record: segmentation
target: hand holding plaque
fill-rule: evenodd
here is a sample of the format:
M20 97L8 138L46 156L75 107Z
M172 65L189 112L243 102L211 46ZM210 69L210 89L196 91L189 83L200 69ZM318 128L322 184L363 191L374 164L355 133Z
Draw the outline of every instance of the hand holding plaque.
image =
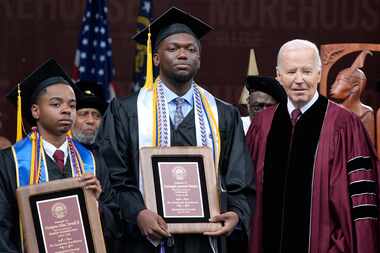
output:
M95 175L91 174L84 174L84 175L79 177L79 181L82 183L84 188L93 192L96 199L99 200L99 198L102 192L102 188L100 182Z
M211 149L204 147L171 147L167 148L142 148L140 151L140 161L143 183L144 199L146 207L153 212L155 212L163 218L168 225L168 231L171 233L192 233L215 232L223 227L220 223L210 222L210 218L220 214L220 208L218 194L217 173L214 167Z
M160 240L163 238L161 237L166 237L170 236L169 232L167 230L167 225L163 218L156 213L151 211L147 209L145 209L139 212L137 219L137 223L142 234L146 237L148 237L153 240Z
M238 223L239 221L239 215L232 211L229 211L211 218L210 222L222 222L224 226L215 231L211 232L206 232L202 233L205 235L212 236L219 236L226 235L228 236L233 230Z
M55 180L50 182L18 188L16 192L17 200L21 219L26 251L31 252L49 253L60 252L106 253L105 247L97 204L95 195L92 188L86 189L85 184L79 180L74 178L67 178L69 179Z

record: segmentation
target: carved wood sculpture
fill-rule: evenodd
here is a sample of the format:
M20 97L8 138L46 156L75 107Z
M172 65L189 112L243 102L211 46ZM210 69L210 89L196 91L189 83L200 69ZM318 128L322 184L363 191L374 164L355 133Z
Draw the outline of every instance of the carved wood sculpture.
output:
M374 110L369 106L362 103L361 98L363 92L366 86L367 79L364 73L360 68L363 68L365 59L367 54L373 54L369 51L364 49L358 56L350 68L346 68L339 72L330 90L330 95L332 99L341 104L346 108L351 111L355 113L361 120L365 126L370 137L373 143L375 143L375 121Z
M341 44L331 44L321 45L322 70L321 77L321 81L319 89L321 94L325 96L329 96L328 91L328 86L327 81L329 72L332 66L340 59L344 56L353 52L362 51L350 68L341 71L338 75L335 84L341 79L342 75L345 79L349 76L348 80L352 77L347 74L355 73L358 79L363 79L358 84L356 90L351 91L352 93L357 92L358 99L352 98L345 103L342 104L358 115L362 120L368 130L369 134L380 151L380 136L376 140L375 122L373 109L360 102L360 96L365 87L366 81L364 73L358 69L363 66L365 57L370 51L375 52L380 52L380 44L349 43L343 43ZM378 121L377 132L380 134L380 125ZM337 97L338 100L343 98ZM333 88L332 89L332 93L334 93Z

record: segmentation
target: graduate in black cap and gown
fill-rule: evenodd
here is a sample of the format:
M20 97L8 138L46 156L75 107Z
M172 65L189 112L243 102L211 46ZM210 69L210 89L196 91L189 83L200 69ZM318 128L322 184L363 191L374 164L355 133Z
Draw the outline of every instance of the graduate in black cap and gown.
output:
M96 81L86 81L82 80L75 83L79 91L76 95L77 103L76 110L77 108L76 119L72 130L73 134L73 138L90 149L94 147L96 136L102 120L102 117L107 107L107 103L100 86Z
M145 43L150 37L154 46L153 62L159 69L159 75L154 82L148 74L146 83L139 93L126 98L114 99L105 113L104 120L98 135L99 146L111 172L111 183L117 192L117 197L121 210L121 218L127 225L130 238L128 242L128 252L195 252L222 252L223 248L220 244L222 238L228 235L234 230L240 231L241 236L247 236L248 226L251 211L248 203L253 191L251 187L252 173L251 161L246 148L243 129L238 110L231 105L216 98L196 83L194 79L200 67L200 55L201 51L200 38L212 28L200 20L179 9L173 7L151 23L150 27L137 34L134 39L140 43ZM219 231L200 234L169 234L164 219L158 214L146 209L141 191L141 176L139 170L139 149L148 146L168 147L173 146L206 146L211 148L214 154L214 161L219 174L219 190L221 194L222 214L211 218L211 222L220 222L224 225ZM156 248L151 241L162 240Z
M72 130L73 139L77 141L90 150L98 160L102 160L102 164L105 164L103 159L99 154L99 147L96 145L95 140L102 121L102 117L107 107L107 103L101 87L97 81L81 80L75 83L76 87L76 97L77 101L76 108L76 118ZM111 227L112 229L103 231L106 242L107 252L122 252L124 246L122 236L120 225L120 223L116 218L120 215L115 215L114 219L102 220L103 227ZM116 205L114 212L119 210ZM107 175L109 174L107 168Z
M41 66L10 92L8 98L14 103L18 105L18 121L21 121L21 114L32 127L31 132L24 138L15 143L12 147L0 151L0 252L22 252L22 243L20 234L19 215L16 199L16 188L70 177L78 177L85 187L92 190L99 202L99 207L102 219L113 220L112 209L114 205L112 201L113 197L110 188L109 180L103 165L97 162L90 151L72 139L68 134L75 119L76 101L74 90L75 86L59 65L52 59ZM18 124L18 130L21 130L21 125ZM104 227L105 231L112 228ZM18 135L22 134L18 131Z
M246 87L249 92L248 103L248 111L249 115L246 117L242 117L243 125L246 134L250 125L251 121L258 112L278 103L286 99L286 93L279 82L275 78L264 76L250 75L245 79Z

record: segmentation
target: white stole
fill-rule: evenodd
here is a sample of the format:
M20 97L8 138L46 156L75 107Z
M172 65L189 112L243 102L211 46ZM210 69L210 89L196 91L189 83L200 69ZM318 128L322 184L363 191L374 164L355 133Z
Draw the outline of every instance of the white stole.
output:
M171 142L170 122L170 118L168 106L168 102L165 97L162 85L165 85L157 78L153 89L146 89L144 86L140 91L137 100L138 127L139 141L139 149L143 147L151 147L155 146L164 147L169 147ZM197 146L206 146L211 148L213 152L216 172L218 170L218 165L220 149L220 141L218 121L218 112L215 97L211 94L193 82L192 87L194 90L193 94L196 136ZM157 92L157 105L155 111L153 106L155 93L154 88ZM139 176L139 187L141 192L143 193L143 184L141 176Z

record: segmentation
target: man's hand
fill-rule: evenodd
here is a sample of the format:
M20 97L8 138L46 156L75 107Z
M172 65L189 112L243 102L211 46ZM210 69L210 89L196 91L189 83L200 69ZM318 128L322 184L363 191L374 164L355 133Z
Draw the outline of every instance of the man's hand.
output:
M80 182L84 185L85 189L87 189L92 190L97 200L99 200L100 194L101 196L102 189L101 185L99 181L95 175L91 174L84 174L78 178Z
M163 237L168 237L171 235L170 234L167 230L167 225L163 218L157 214L147 209L143 209L145 210L140 211L137 217L137 223L141 232L144 236L154 240L159 240Z
M238 223L239 221L239 217L235 212L231 211L218 215L210 219L210 222L221 222L223 226L219 229L217 231L211 232L205 232L202 234L209 236L216 236L229 235L233 230Z

